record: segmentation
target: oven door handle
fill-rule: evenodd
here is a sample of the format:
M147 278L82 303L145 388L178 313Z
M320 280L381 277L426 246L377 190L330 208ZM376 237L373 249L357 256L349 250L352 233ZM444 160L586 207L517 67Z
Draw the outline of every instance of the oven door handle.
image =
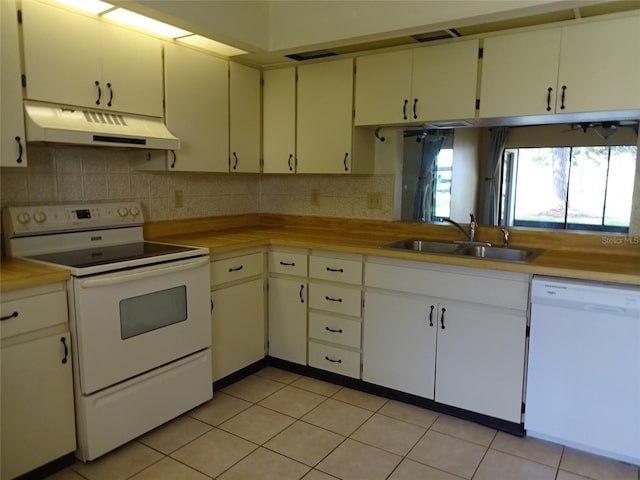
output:
M174 273L181 271L193 269L209 263L209 257L203 257L196 259L177 264L174 263L136 273L127 273L119 275L107 276L100 278L91 278L80 281L80 288L89 288L100 287L143 279Z

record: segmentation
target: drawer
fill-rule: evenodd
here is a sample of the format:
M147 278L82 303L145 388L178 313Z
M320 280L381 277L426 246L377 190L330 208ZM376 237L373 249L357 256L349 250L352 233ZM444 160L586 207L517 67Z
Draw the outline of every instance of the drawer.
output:
M310 278L360 285L362 284L362 262L359 261L311 255L309 258L309 274Z
M355 378L360 378L360 353L313 342L309 342L309 365L316 368Z
M309 336L317 339L339 344L345 346L360 349L361 345L361 322L353 320L323 314L316 312L309 313Z
M340 314L361 317L361 288L351 288L342 286L328 285L318 283L310 282L309 289L309 304L310 308L317 309Z
M212 262L210 271L211 275L211 285L214 286L262 274L264 269L263 258L263 253L252 254L214 261Z
M0 309L2 318L9 317L3 321L0 330L0 336L4 339L17 335L68 322L67 303L67 298L66 291L61 287L59 291L12 300L2 302Z
M307 254L273 251L269 253L269 273L275 273L307 277Z

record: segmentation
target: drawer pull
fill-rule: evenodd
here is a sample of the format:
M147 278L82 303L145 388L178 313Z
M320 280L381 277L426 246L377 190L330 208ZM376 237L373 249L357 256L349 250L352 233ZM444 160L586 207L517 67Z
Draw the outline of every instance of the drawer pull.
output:
M68 348L67 346L65 337L61 337L60 341L61 341L64 347L64 357L61 362L62 364L66 364L67 363L68 353Z
M227 271L232 272L239 271L243 269L243 265L238 266L240 267L233 268L229 268L229 270Z
M326 325L325 330L332 333L343 333L343 330L341 329L333 329L327 326Z
M342 360L340 359L333 359L327 356L325 356L325 360L326 360L333 363L337 363L341 364L342 362Z
M12 314L0 317L0 321L9 320L7 319L16 318L19 316L19 313L16 311L15 310Z
M330 272L337 272L342 273L345 271L342 268L338 269L334 269L330 267L326 267L326 270Z
M325 296L325 300L335 302L342 302L342 298L334 298L327 296Z
M280 265L285 266L295 266L295 262L287 263L288 262L279 261Z

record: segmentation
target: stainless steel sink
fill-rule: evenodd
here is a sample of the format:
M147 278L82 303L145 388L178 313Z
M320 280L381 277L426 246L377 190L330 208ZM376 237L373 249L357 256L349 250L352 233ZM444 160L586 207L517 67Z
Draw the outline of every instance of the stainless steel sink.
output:
M384 248L397 249L423 253L465 256L482 259L515 262L530 262L542 252L538 249L512 248L504 247L497 247L486 245L469 245L468 243L446 242L418 239L409 239L388 244L381 246Z

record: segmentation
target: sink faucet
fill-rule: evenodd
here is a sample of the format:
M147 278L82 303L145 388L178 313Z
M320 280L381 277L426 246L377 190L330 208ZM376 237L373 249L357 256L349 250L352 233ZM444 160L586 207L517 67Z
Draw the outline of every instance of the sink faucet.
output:
M509 231L505 228L501 228L501 232L503 233L503 246L507 248L509 247L509 235L510 237Z
M452 219L448 217L441 217L440 220L442 222L446 222L451 224L458 228L465 236L470 242L475 242L475 237L477 225L474 214L470 212L470 218L469 233L458 223Z

